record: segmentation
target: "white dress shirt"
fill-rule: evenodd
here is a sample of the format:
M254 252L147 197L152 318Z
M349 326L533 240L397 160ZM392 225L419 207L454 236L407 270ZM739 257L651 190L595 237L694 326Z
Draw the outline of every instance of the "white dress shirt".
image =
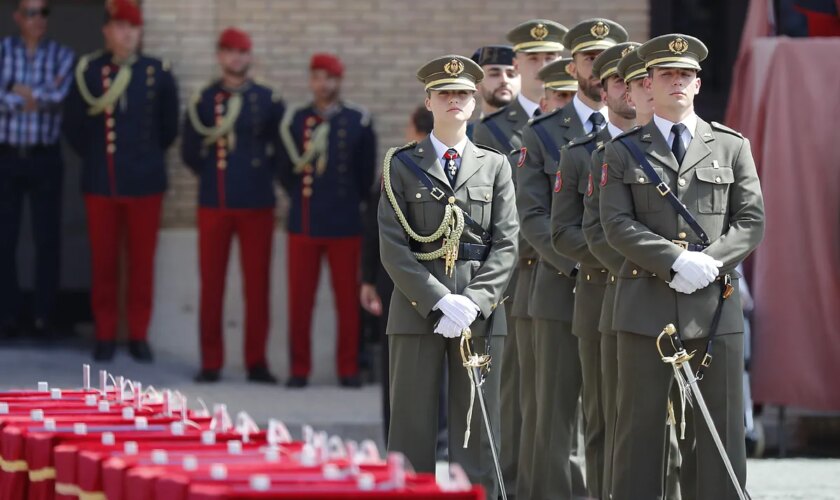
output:
M532 101L526 97L521 93L517 94L517 99L519 103L526 112L529 118L533 118L535 113L539 108L539 103Z
M696 114L693 113L680 122L686 127L681 135L681 139L686 150L687 150L696 130L697 122L698 119ZM672 127L675 123L654 114L653 119L657 128L665 139L669 148L672 148L674 137L672 130L671 132Z
M601 113L604 118L604 123L608 122L607 108L603 107L599 110L592 109L582 101L576 92L572 102L575 110L581 122L582 122L585 133L588 134L593 131L593 124L589 119L592 113Z
M444 155L450 147L446 145L435 136L434 131L430 135L430 139L434 148L441 165L445 168L446 166L443 159ZM458 154L458 158L456 161L456 165L460 168L461 159L468 141L466 135L459 143L452 147Z

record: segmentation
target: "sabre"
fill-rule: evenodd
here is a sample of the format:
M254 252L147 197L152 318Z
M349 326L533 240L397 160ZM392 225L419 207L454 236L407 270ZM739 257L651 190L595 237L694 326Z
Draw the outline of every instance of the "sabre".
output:
M460 343L460 349L463 365L467 370L471 383L471 392L470 405L467 416L467 429L465 435L464 447L466 448L470 435L470 423L472 416L473 404L476 394L487 434L502 499L507 500L503 477L493 432L485 402L483 392L481 388L484 382L482 370L489 371L492 359L489 354L480 355L473 352L471 345L472 334L470 329L466 328L462 332Z
M689 363L695 353L687 353L674 325L667 324L657 338L656 347L664 363L671 364L681 386L688 386L700 410L732 483L740 500L746 500L750 499L746 490L741 488L729 458L710 414L708 408L698 385L698 380ZM666 356L663 352L661 344L662 339L667 337L676 353L672 356Z

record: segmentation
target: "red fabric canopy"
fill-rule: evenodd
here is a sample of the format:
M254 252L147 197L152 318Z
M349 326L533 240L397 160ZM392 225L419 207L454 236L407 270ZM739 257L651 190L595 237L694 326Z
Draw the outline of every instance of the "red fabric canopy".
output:
M753 1L746 25L727 113L727 123L750 139L761 179L766 209L766 236L753 257L752 285L755 304L752 375L753 399L759 402L828 411L840 411L840 391L835 384L840 378L840 259L840 153L837 121L840 116L840 93L836 90L840 75L840 38L766 38L766 10Z

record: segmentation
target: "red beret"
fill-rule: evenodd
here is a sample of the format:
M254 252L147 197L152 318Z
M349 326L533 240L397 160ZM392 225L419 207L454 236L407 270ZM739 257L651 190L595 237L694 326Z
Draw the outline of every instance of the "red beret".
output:
M332 76L339 78L343 76L344 68L343 64L338 57L332 54L324 53L317 53L312 56L310 64L310 70L322 69Z
M141 10L135 2L130 0L112 0L108 6L109 21L125 21L134 26L142 26L143 22Z
M223 48L250 52L252 45L251 39L249 35L243 31L231 27L224 30L221 34L218 41L218 47Z

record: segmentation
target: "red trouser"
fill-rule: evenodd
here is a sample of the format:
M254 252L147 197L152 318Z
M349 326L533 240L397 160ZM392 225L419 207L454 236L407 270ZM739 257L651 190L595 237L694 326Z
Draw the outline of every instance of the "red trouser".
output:
M224 292L231 242L235 233L239 241L240 263L243 282L245 305L244 351L246 367L250 369L261 365L266 366L266 347L269 324L269 297L270 267L274 221L273 209L229 209L199 208L198 213L199 245L201 284L200 313L200 338L203 370L220 370L223 364L224 353L222 329L222 317L224 306Z
M338 333L337 352L337 368L340 377L355 375L358 371L359 329L359 311L358 296L361 237L328 238L289 234L288 245L289 304L291 371L291 376L308 377L311 370L311 321L323 254L326 253L329 264L337 312Z
M128 278L127 314L130 340L146 340L151 315L154 268L154 262L160 219L162 195L135 197L114 197L95 195L85 195L85 200L92 261L92 306L97 340L115 340L118 322L118 287L120 268L121 245L124 232L126 237Z

